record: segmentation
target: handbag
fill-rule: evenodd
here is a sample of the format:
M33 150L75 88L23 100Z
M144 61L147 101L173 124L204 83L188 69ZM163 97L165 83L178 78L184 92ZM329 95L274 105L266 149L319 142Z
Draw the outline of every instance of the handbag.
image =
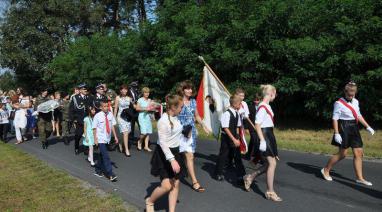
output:
M15 112L13 109L11 112L10 110L9 120L14 120L15 116Z
M185 125L184 127L183 125L182 135L183 133L184 137L189 138L190 137L190 133L192 129L192 126L190 125Z

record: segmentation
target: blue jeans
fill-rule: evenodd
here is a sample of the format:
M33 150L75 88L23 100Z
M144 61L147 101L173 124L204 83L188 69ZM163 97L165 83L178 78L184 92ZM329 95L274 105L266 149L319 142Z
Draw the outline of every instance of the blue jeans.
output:
M107 177L114 176L114 174L112 171L112 166L110 158L108 152L107 148L107 144L101 143L99 143L99 148L100 152L98 160L97 159L96 172L99 174L104 173Z

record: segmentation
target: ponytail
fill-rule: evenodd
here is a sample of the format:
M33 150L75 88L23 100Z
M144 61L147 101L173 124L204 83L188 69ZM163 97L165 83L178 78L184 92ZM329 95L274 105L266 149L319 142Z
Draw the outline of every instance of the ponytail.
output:
M172 130L174 126L174 125L170 118L170 116L168 112L170 108L174 106L178 106L181 100L181 97L178 95L169 94L165 96L166 103L167 113L171 128Z

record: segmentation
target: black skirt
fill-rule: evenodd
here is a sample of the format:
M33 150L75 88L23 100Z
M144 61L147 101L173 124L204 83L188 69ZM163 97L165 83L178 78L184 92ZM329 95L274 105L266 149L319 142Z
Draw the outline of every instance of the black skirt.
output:
M157 144L153 153L151 161L151 174L156 177L159 176L161 180L166 179L164 178L174 179L172 178L178 179L183 176L185 176L183 174L185 169L183 157L181 153L179 151L179 147L175 148L170 148L171 151L174 156L176 161L179 163L180 169L180 173L176 174L174 172L172 168L171 163L167 160L166 159L165 155L161 147Z
M363 146L363 142L360 133L358 123L354 120L338 120L339 133L342 137L342 141L341 145L336 142L335 143L334 137L333 135L332 144L332 145L337 146L341 148L346 149L350 147L353 148L362 148Z
M269 156L274 157L278 156L278 151L277 146L276 139L273 132L273 127L268 127L266 128L262 128L262 132L265 140L266 140L267 146L266 151L262 153L265 157Z

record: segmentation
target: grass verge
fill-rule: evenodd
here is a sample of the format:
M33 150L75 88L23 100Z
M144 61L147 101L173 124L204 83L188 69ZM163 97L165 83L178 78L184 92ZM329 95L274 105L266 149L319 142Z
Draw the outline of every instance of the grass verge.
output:
M1 211L95 211L136 211L137 209L124 203L121 198L116 195L101 192L98 190L84 185L85 183L69 175L64 172L51 167L36 158L21 151L12 146L4 144L1 141L0 146L0 207Z

